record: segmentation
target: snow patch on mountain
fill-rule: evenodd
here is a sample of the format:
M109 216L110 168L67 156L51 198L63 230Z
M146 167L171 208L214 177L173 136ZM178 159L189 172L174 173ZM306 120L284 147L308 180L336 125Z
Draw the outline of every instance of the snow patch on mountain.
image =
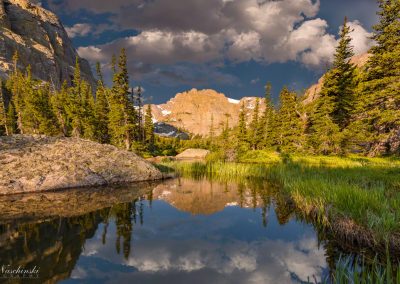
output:
M240 100L232 99L233 98L228 98L229 103L235 104L239 104L240 102Z

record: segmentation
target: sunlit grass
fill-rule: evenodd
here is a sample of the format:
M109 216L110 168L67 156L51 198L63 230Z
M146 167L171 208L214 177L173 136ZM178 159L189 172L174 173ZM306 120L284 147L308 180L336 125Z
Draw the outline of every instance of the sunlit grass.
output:
M348 155L343 157L337 156L314 156L295 154L289 156L272 151L260 150L253 151L249 151L240 157L239 162L244 163L280 163L288 160L304 164L316 166L332 167L336 168L339 167L343 168L354 167L361 167L365 166L372 167L389 167L391 168L396 167L400 168L400 159L395 157L379 158L374 158L356 155Z
M170 162L163 165L167 168L172 169L182 175L197 178L206 177L219 180L238 181L245 179L264 179L277 183L283 191L294 199L300 208L304 207L316 209L322 214L329 214L328 219L343 218L349 218L359 225L374 232L377 237L381 239L391 235L400 233L400 163L397 159L371 158L352 156L344 158L338 157L309 157L305 156L279 157L281 161L277 162L276 153L271 156L274 163L206 163Z

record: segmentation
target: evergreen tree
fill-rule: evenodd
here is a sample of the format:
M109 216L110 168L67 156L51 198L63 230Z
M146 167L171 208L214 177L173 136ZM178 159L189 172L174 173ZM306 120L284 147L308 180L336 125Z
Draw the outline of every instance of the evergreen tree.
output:
M209 136L208 134L209 139L209 143L211 148L213 147L215 135L214 120L214 116L215 115L211 114L211 119L209 131Z
M260 119L259 115L260 103L259 98L256 98L256 100L254 108L252 117L252 121L251 121L248 133L249 137L248 140L252 149L255 150L257 149L262 140L262 136L260 136L260 134L262 135L260 127Z
M316 153L320 153L325 155L333 153L339 154L341 150L340 146L341 140L341 135L339 127L332 119L332 114L334 111L334 107L333 98L328 95L324 91L320 93L320 97L316 103L315 111L311 114L311 123L312 123L310 136L309 139L309 143L314 151Z
M246 116L246 112L244 103L242 103L239 115L238 137L238 140L240 144L247 144L248 138L247 133Z
M340 40L335 52L333 66L331 70L328 74L326 82L324 84L325 92L327 92L330 97L333 97L334 107L332 115L334 121L339 127L342 131L349 123L350 116L353 108L354 102L355 74L355 66L350 61L354 55L353 48L351 45L352 40L350 36L351 29L348 25L346 16L340 35Z
M146 145L149 150L153 150L154 148L155 139L154 130L154 126L152 118L152 112L150 103L147 107L145 117L144 125L145 137L145 141Z
M7 79L6 87L9 92L12 96L13 107L13 111L15 111L17 119L17 127L20 133L24 135L24 129L23 125L24 117L23 118L25 108L24 103L24 95L25 91L24 86L24 78L22 72L19 71L18 67L18 63L19 57L16 51L13 57L13 61L14 69L10 77L8 81ZM16 133L17 129L14 129L13 133Z
M13 102L11 102L8 104L7 115L7 119L6 124L8 135L12 135L17 133L17 127L18 129L17 122L17 116Z
M4 135L9 135L7 127L7 109L5 103L5 99L3 95L3 85L1 78L0 81L0 127L3 129L0 129L0 136L6 134Z
M130 101L129 78L127 68L127 60L124 48L121 52L118 64L118 72L115 72L113 79L113 85L110 96L109 129L111 136L112 142L119 147L124 147L128 150L131 148L133 140L135 136L135 117L134 108Z
M271 148L274 144L276 139L275 134L274 116L275 112L274 107L272 100L272 87L271 83L267 83L266 87L265 104L265 108L264 113L262 118L263 134L262 136L264 140L263 142L263 146L267 148Z
M68 113L67 107L69 102L68 87L67 83L68 82L64 81L59 92L57 92L51 96L51 103L53 110L58 122L58 124L60 127L60 132L66 137L70 135L71 131L71 121L69 116Z
M397 0L379 0L379 23L374 26L374 34L373 38L377 44L371 50L372 55L367 64L360 87L360 95L357 101L357 107L351 129L356 135L358 145L367 145L367 151L372 155L395 153L400 154L400 148L395 141L399 141L400 131L400 24L400 2Z
M71 125L72 129L71 133L73 137L82 137L84 133L84 115L85 111L83 108L83 103L84 101L82 93L82 88L84 85L81 79L81 74L79 60L77 56L75 65L74 76L72 82L72 86L69 90L69 94L66 108L68 115L71 120Z
M96 141L103 143L110 143L110 138L108 126L109 122L108 118L109 114L109 105L107 95L107 89L104 85L103 77L102 75L100 63L97 63L96 67L98 80L97 83L96 97L95 106L96 133Z
M297 97L296 93L290 92L285 86L280 94L280 108L278 114L279 123L278 124L277 138L277 142L280 148L281 149L288 152L294 152L302 150L304 145L303 131L300 116L297 110Z
M135 99L137 107L137 111L135 112L137 115L137 121L138 127L137 136L137 140L141 142L144 142L145 137L145 133L143 115L143 100L142 93L143 91L141 86L138 86L135 92L136 94L136 99ZM134 90L132 90L132 95L134 92Z
M96 139L97 129L96 117L95 108L95 102L90 85L86 82L83 82L82 91L82 108L84 112L83 113L83 137L87 139L94 140Z
M324 83L310 119L311 123L309 141L312 147L316 153L329 154L333 153L337 154L344 151L343 136L342 131L348 126L354 103L355 79L355 67L350 61L354 54L351 44L351 39L349 35L351 30L347 23L346 17L340 35L340 40L335 53L332 69L328 71L324 78Z

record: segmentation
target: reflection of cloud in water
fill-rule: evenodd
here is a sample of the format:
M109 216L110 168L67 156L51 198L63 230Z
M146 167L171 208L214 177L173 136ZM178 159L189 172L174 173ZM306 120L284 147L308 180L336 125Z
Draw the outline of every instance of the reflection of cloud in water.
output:
M317 240L313 237L304 237L298 241L292 242L286 242L279 240L262 240L251 242L238 241L234 240L222 243L213 242L202 240L189 240L177 241L173 240L147 241L143 240L136 243L131 256L126 260L119 256L115 255L113 238L104 246L96 242L87 244L86 249L90 251L99 251L93 256L123 265L127 265L135 268L139 271L129 275L130 279L139 279L147 275L156 283L159 276L161 282L165 283L169 276L179 274L187 281L192 280L195 273L197 278L202 277L210 283L215 283L216 275L230 281L226 283L294 283L293 275L304 282L315 276L317 280L321 280L322 267L326 266L324 253L323 249L317 249ZM127 280L127 273L113 272L112 279L117 282Z

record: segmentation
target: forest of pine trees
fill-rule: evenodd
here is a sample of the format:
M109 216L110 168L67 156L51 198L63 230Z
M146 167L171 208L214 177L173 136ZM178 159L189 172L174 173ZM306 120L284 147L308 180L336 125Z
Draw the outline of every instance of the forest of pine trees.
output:
M94 97L91 85L81 78L79 63L77 59L74 76L70 87L65 82L60 90L54 90L50 84L37 81L33 79L29 68L23 72L17 69L18 53L14 57L14 69L8 80L0 83L0 135L31 134L59 135L85 138L104 143L110 143L119 147L140 152L154 153L157 148L159 154L174 154L179 147L199 147L221 152L226 156L238 156L250 150L271 149L287 153L296 152L301 153L331 155L343 155L349 153L360 153L373 156L382 155L400 155L400 2L391 0L379 0L379 23L373 27L375 45L370 51L370 59L364 67L358 68L350 62L354 54L350 36L351 30L346 18L342 27L332 66L324 76L324 81L319 97L310 104L305 105L301 96L285 87L280 91L278 107L274 107L271 96L271 83L266 86L264 105L257 101L248 124L245 106L241 106L238 126L231 129L228 116L226 122L218 132L212 120L208 139L193 139L187 142L155 137L151 111L151 107L143 107L142 88L130 89L125 50L123 49L118 59L113 56L112 63L113 79L111 88L106 88L99 63L97 67L97 85ZM216 132L222 133L218 138Z
M64 82L60 90L54 90L49 83L33 80L29 67L23 72L17 68L18 54L14 54L14 70L5 84L1 82L0 105L0 132L6 135L19 134L39 134L53 136L77 137L92 140L101 143L109 143L128 150L151 151L154 146L154 127L151 120L151 106L146 111L146 115L142 116L142 108L141 87L136 90L130 88L125 50L122 49L118 62L113 59L113 83L112 88L106 88L99 63L97 66L97 83L95 95L93 95L92 86L81 77L79 61L77 58L71 86Z
M324 82L319 97L309 105L304 104L301 96L285 87L280 92L278 107L274 107L271 98L271 84L267 84L264 112L261 116L259 110L259 105L257 101L250 123L246 123L246 110L243 104L239 115L239 124L236 128L231 130L232 141L237 141L235 146L237 155L249 150L270 149L288 153L300 153L330 155L343 155L349 153L360 153L372 156L383 155L400 155L400 10L400 2L388 0L379 0L380 12L380 23L373 27L376 44L370 51L371 56L365 67L358 68L350 62L354 54L350 36L351 30L346 17L340 35L340 39L335 52L333 64L324 77Z

